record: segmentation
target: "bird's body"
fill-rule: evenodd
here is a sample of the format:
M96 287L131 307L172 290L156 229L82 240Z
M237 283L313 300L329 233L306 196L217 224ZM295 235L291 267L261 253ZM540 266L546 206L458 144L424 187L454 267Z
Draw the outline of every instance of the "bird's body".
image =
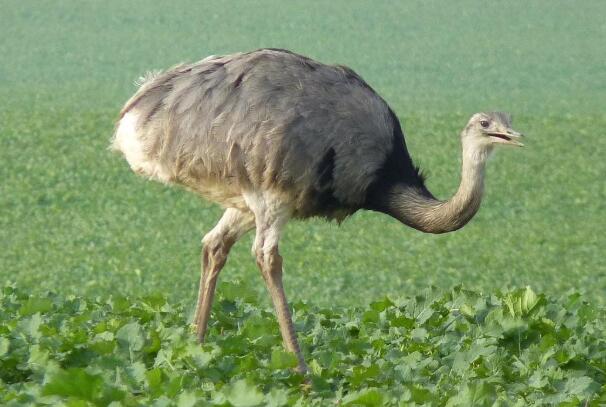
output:
M282 284L282 260L278 252L280 232L289 219L318 216L340 220L360 209L369 209L389 214L407 225L426 232L441 233L458 229L471 219L479 207L483 186L484 163L494 143L519 144L516 140L520 135L509 128L509 117L498 113L480 113L473 116L462 133L463 155L462 182L457 192L449 201L439 201L430 194L407 151L399 121L387 104L368 84L348 67L326 65L286 50L262 49L254 52L207 58L197 63L183 65L143 78L140 88L122 109L111 147L122 152L135 172L162 182L180 184L225 207L226 211L217 225L203 238L202 271L196 317L199 340L204 338L218 274L223 266L230 248L247 230L256 229L253 252L273 300L286 348L299 356L299 371L307 370L294 331Z
M374 183L389 159L397 158L413 184L422 184L407 154L393 156L394 148L404 152L402 135L393 133L400 125L387 104L361 78L346 67L325 65L296 54L280 50L261 50L253 53L208 58L197 63L179 66L148 78L134 97L126 104L114 143L115 147L124 152L134 170L152 178L181 184L226 207L247 208L241 193L247 190L271 191L280 194L296 218L315 216L341 219L366 205L369 186Z

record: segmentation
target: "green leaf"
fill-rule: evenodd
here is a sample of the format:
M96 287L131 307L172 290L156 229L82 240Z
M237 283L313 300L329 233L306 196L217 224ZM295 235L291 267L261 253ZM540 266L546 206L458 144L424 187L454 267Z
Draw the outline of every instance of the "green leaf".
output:
M126 298L122 296L115 296L115 297L108 301L108 302L112 307L113 311L117 313L121 313L126 311L130 308L131 304L131 302Z
M578 396L588 396L593 392L591 391L595 391L600 387L591 378L586 376L580 377L573 377L568 380L565 385L565 391L566 393Z
M7 353L9 349L10 345L10 343L9 339L2 337L0 337L0 357L1 357Z
M42 335L40 334L39 329L42 323L42 316L38 313L36 313L20 321L18 324L19 329L23 332L29 336L33 338L38 338Z
M403 327L409 329L411 329L415 324L415 320L402 315L401 316L395 317L391 319L390 320L391 325L394 327Z
M286 390L275 387L271 389L270 393L266 395L266 401L264 405L267 407L277 407L286 406L288 403L288 393Z
M506 305L512 317L517 317L526 315L538 304L540 299L529 286L524 289L515 291L507 294L504 300L505 305Z
M245 380L241 379L230 385L226 386L227 388L222 391L228 401L236 407L251 407L259 405L264 402L264 396L257 388L257 387L249 383Z
M386 309L395 305L388 297L384 297L383 299L370 303L370 308L378 312L382 312Z
M528 383L530 387L538 389L542 388L549 384L549 382L548 378L544 376L544 372L541 370L537 370L532 374L528 380Z
M126 393L122 390L114 386L106 386L103 391L102 395L98 400L97 405L110 405L112 402L117 401L115 402L122 401L126 397Z
M196 404L198 398L194 392L186 391L184 391L184 392L180 394L177 403L177 407L194 407Z
M475 311L472 307L467 304L462 304L459 310L461 313L463 315L467 317L472 318L475 316Z
M140 324L137 322L133 322L126 324L119 329L116 334L116 337L119 343L127 347L133 351L138 351L142 349L144 344L144 338Z
M154 309L157 310L161 309L162 306L165 305L167 301L165 295L163 295L159 293L155 293L146 296L142 298L142 301Z
M154 362L154 366L157 367L172 367L173 352L174 351L170 348L166 349L160 349L157 354Z
M383 406L383 396L381 392L375 388L368 388L348 394L347 396L343 398L342 403L343 406L354 405L368 406L370 407L379 406Z
M412 338L417 341L423 341L427 337L428 333L426 329L422 328L416 328L412 330L411 335Z
M94 401L100 393L102 388L103 380L100 376L87 373L83 368L71 368L67 370L60 370L53 375L48 382L42 389L42 394L47 395L54 395L66 397L73 397L77 399L89 401Z
M147 383L147 385L152 395L157 395L161 393L162 389L163 378L163 374L161 368L155 368L145 372L145 376Z
M409 386L410 392L411 390L412 400L417 403L422 404L433 400L432 392L418 384L413 385Z
M146 369L144 363L140 361L136 361L126 368L126 370L129 376L137 385L141 384L145 381L146 377Z
M197 344L188 344L185 350L184 357L187 357L196 368L201 369L205 368L213 358L213 354L210 352L204 350L200 345L196 343Z
M314 375L318 376L322 374L323 369L319 362L315 359L312 359L310 363L309 362L309 367L311 371Z
M522 298L522 310L527 313L533 309L537 304L539 302L539 298L529 286L527 286L523 293Z
M281 369L292 368L296 367L298 362L297 357L294 353L286 351L282 349L273 349L271 356L270 368L275 369Z
M104 332L97 334L91 341L89 348L102 355L110 354L114 351L116 344L114 340L114 334L108 331L104 331Z
M488 406L493 405L494 397L493 389L485 383L479 382L481 383L471 383L462 385L457 394L450 398L446 404L447 407L453 407L458 406L462 407L473 406Z
M380 373L380 367L376 364L372 364L368 367L364 366L355 366L353 369L353 373L351 379L352 384L357 385L366 382L370 379L376 378Z
M32 315L36 313L43 313L47 312L51 310L53 305L51 300L47 298L35 297L30 297L26 302L22 304L19 310L19 314L22 316L27 316Z
M239 299L248 302L254 302L258 296L256 292L252 290L250 286L246 285L239 281L222 281L218 290L221 296L226 299L235 300Z
M33 345L30 349L30 353L28 361L28 365L34 370L36 370L44 367L47 363L49 355L48 351L43 349L38 345Z
M375 323L379 322L380 318L379 311L372 309L364 312L362 316L362 322L367 323Z

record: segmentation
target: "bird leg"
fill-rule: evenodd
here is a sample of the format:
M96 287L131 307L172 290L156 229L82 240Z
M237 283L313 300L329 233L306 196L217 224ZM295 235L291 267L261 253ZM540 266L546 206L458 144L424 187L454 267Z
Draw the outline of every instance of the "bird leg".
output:
M212 305L218 275L226 262L229 251L235 242L244 234L254 226L254 219L251 213L241 211L236 209L230 208L224 214L218 223L202 240L203 245L201 257L201 276L197 304L194 319L196 325L197 337L199 342L203 342L205 335Z
M255 214L256 232L254 251L258 266L264 279L275 309L281 333L286 350L295 354L298 360L298 372L305 374L308 370L299 346L282 282L282 259L278 250L278 241L281 230L288 219L288 213L275 207L264 205L258 208L252 208Z
M274 305L281 333L286 350L293 353L297 356L298 362L297 371L303 374L307 373L308 369L298 343L287 300L285 294L282 281L282 258L278 251L278 247L274 246L266 253L257 256L257 261ZM262 257L261 262L258 257Z

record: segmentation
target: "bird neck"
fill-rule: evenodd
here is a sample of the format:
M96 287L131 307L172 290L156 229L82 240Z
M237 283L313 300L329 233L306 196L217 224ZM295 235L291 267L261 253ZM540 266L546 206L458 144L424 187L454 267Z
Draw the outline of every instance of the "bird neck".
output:
M391 192L390 201L390 214L409 226L427 233L444 233L459 229L469 222L479 209L484 189L485 166L490 150L480 148L463 143L461 181L456 193L449 200L443 201L437 199L425 188L413 188L403 185L394 187Z

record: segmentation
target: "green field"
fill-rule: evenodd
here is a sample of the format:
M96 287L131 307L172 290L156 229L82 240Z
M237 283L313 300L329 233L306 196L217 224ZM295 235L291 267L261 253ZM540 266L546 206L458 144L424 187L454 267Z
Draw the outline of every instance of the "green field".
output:
M606 66L606 3L595 0L577 4L561 1L487 3L474 1L405 3L348 1L291 3L254 1L225 3L185 1L172 3L123 2L2 2L0 18L0 281L14 283L21 291L41 295L50 290L64 297L73 294L90 298L118 295L137 297L158 293L167 295L171 303L184 307L184 321L189 317L198 285L200 240L220 217L221 209L181 189L168 187L136 177L122 158L106 150L119 109L135 89L133 82L143 72L202 57L266 47L288 48L327 63L346 64L355 70L388 101L403 123L411 156L429 174L428 187L442 199L455 192L459 179L459 131L474 111L501 110L513 113L515 129L527 135L526 148L499 150L489 164L486 195L480 213L461 231L441 236L424 235L380 214L359 212L340 226L317 220L290 223L282 240L287 295L295 302L307 301L312 307L366 307L381 297L404 298L424 294L430 285L445 293L457 285L489 295L495 291L528 286L550 298L566 298L574 290L596 307L606 306L606 159ZM251 233L236 246L219 281L237 280L257 296L263 307L269 304L259 273L250 254Z

